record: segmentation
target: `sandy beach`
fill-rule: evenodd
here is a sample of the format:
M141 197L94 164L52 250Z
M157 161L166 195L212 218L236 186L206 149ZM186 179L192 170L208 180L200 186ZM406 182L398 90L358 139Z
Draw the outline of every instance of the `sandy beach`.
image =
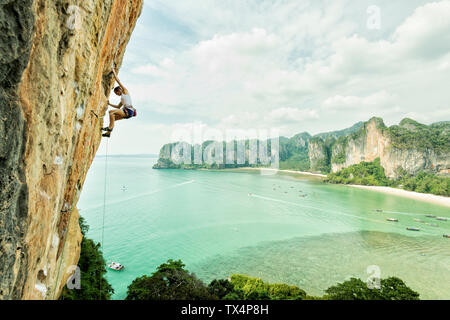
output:
M450 207L450 198L448 197L429 194L420 193L393 188L388 187L374 186L348 185L351 187L375 191L398 196L406 197L412 199L423 201L443 206Z
M444 206L446 207L450 207L450 197L440 196L431 194L427 194L404 190L395 188L378 186L347 185L346 186L380 192L387 194L404 197L412 199L426 202ZM311 176L323 178L327 177L326 175L308 172L299 171L291 170L283 170L268 168L256 168L247 167L243 168L230 169L230 170L245 171L253 170L251 171L261 170L264 175L264 171L270 174L275 174L279 172L291 174Z

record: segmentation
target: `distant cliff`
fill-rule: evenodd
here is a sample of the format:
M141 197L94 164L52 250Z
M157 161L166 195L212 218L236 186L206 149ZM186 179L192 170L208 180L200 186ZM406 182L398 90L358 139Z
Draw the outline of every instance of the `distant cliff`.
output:
M125 49L142 7L142 0L128 1L102 1L86 0L75 6L70 1L9 0L0 2L0 145L0 299L56 299L78 261L81 238L76 205L87 173L101 140L102 117L107 109L107 98L114 83L110 74L113 63L120 67Z
M442 122L427 126L410 119L404 119L398 126L386 127L382 119L378 118L373 118L366 122L360 122L349 128L343 130L319 134L312 136L307 133L301 133L291 138L279 137L279 169L290 169L326 173L335 172L363 161L370 162L379 158L388 178L397 178L399 170L402 169L413 176L421 171L442 175L450 175L450 122ZM186 163L179 157L181 149L177 143L169 144L162 147L158 163L154 166L159 169L213 167L217 168L226 167L245 166L249 165L248 152L249 141L245 141L247 158L239 164L236 162L223 166L204 165L202 157L203 152L199 152L196 165ZM227 144L223 143L223 152L226 153ZM267 143L270 150L270 143L263 141L258 142L263 145ZM178 155L178 161L174 161L173 155ZM265 166L258 163L253 163L252 166ZM199 146L200 150L204 150L204 146Z
M335 172L363 161L371 162L380 157L381 166L385 169L386 176L390 178L398 178L400 168L413 175L423 171L445 176L450 173L450 121L427 126L410 119L404 119L398 126L386 127L382 119L373 117L358 130L351 134L343 136L331 141L324 147L327 142L323 139L310 143L310 160L313 167L322 162L324 158L328 161L331 171Z

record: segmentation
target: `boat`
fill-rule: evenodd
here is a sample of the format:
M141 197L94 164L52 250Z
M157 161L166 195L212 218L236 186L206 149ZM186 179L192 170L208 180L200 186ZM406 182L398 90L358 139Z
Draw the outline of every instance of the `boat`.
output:
M427 225L433 227L439 227L439 225L438 224L430 223L424 223Z
M423 223L424 221L420 219L414 219L415 222L418 222Z
M380 209L376 209L376 212L382 212L384 211Z
M437 217L434 215L426 215L427 218L433 218L433 219Z
M441 217L437 217L436 220L443 221L448 221L448 218Z
M446 238L450 238L450 235L444 234L443 237Z
M399 222L399 220L394 218L388 218L387 221L394 222Z
M420 231L420 229L415 227L407 227L406 229L409 231Z
M116 271L120 271L124 269L124 266L119 263L115 262L112 262L107 266L111 269Z

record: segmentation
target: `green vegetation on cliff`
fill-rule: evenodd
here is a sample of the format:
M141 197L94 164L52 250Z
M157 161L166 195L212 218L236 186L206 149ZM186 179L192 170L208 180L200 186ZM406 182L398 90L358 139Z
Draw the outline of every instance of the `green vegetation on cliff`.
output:
M381 118L374 117L366 122L360 122L344 130L318 134L313 136L305 132L291 138L279 137L279 169L319 172L325 174L329 174L334 164L346 166L346 162L355 159L353 152L361 159L365 158L366 147L369 142L373 143L374 139L382 137L388 143L383 152L387 153L391 152L394 159L398 156L402 167L410 170L410 173L418 174L419 169L411 169L414 165L415 158L408 156L410 150L415 157L423 155L424 160L421 170L438 173L447 168L444 160L446 155L450 156L450 122L441 122L429 125L422 124L410 119L403 119L398 126L387 127ZM410 176L403 174L398 181L390 181L380 172L379 163L373 165L362 162L359 166L351 167L329 177L329 182L384 186L403 186L405 189L442 195L448 195L447 179L430 174L422 174L417 177ZM219 169L243 167L264 167L268 165L259 159L251 165L249 159L250 141L246 140L244 144L245 156L244 162L237 160L238 143L234 140L234 147L235 155L231 162L226 158L228 144L222 142L223 150L223 163L206 163L204 150L215 141L206 141L202 145L192 146L190 160L202 164L182 163L178 165L171 160L172 151L176 149L176 144L165 145L161 150L160 159L154 168L161 169ZM259 148L267 148L267 155L272 151L270 141L257 141ZM201 151L195 160L194 152L196 148ZM390 171L388 176L395 176ZM214 157L215 151L209 153ZM368 137L369 133L376 137Z
M428 126L407 118L402 120L399 125L395 125L388 128L387 131L391 139L392 146L401 149L415 149L421 151L425 151L429 149L435 150L439 152L449 152L450 148L450 122L442 122L433 124Z
M335 143L336 139L333 137L329 137L324 140L319 137L313 137L310 142L310 156L309 154L311 165L311 170L314 171L324 173L329 173L331 170L331 146Z
M86 237L89 227L81 216L79 222L83 237L81 245L81 251L78 266L81 272L80 277L81 284L79 289L69 289L65 286L60 296L60 300L109 300L114 292L114 290L105 277L107 271L105 267L105 261L99 243L95 243L93 240Z
M319 134L313 137L307 132L301 133L296 135L291 138L279 137L279 168L283 170L316 171L329 172L331 168L330 162L331 158L331 147L335 141L339 138L355 132L363 126L364 122L359 122L351 127L343 130L330 132ZM237 141L234 141L234 147L232 148L235 152L234 160L231 164L226 158L227 143L222 142L224 152L223 164L218 164L214 163L210 164L206 163L204 157L204 151L213 141L207 141L199 145L187 145L191 151L191 163L184 163L176 164L172 159L172 152L177 153L176 147L177 143L168 144L164 145L161 150L158 162L154 167L156 169L217 169L247 167L265 167L260 158L256 164L250 164L248 156L250 141L244 140L246 154L244 162L239 165L236 157L237 151ZM314 162L314 167L311 166L310 159L309 144L314 141L325 144L322 151L326 153L326 157L317 162ZM267 144L267 153L270 154L271 150L271 140L266 141L257 141L258 146ZM199 150L200 158L200 164L196 164L194 152ZM183 152L178 150L181 157L183 156ZM210 154L214 157L214 151Z
M381 118L374 117L367 122L359 126L357 125L344 131L346 134L342 136L318 134L309 142L319 149L322 149L321 154L310 154L311 162L311 169L317 171L324 173L329 173L332 164L345 164L347 156L349 141L354 146L362 146L366 143L369 125L374 124L381 134L391 141L391 149L396 150L413 150L423 153L432 152L435 154L450 154L450 122L442 122L429 125L422 124L410 119L405 119L401 121L399 125L387 127ZM353 128L353 131L349 130Z
M310 169L310 162L308 153L308 149L309 141L312 137L307 133L301 133L289 139L287 138L281 137L279 142L280 146L280 169L285 170L291 170L306 171Z
M266 283L262 279L236 274L227 279L213 280L208 286L187 270L181 260L168 260L167 262L159 266L152 276L144 276L137 278L129 285L126 300L419 300L419 294L408 288L402 280L394 277L380 280L379 288L370 289L367 284L359 279L353 279L340 283L325 290L326 294L322 297L309 296L305 291L296 286L284 284L274 284Z
M408 174L405 170L399 169L399 178L395 180L388 179L385 175L384 168L381 166L379 157L373 162L362 162L356 165L351 166L335 173L330 173L327 178L326 182L340 184L372 185L373 186L387 186L401 188L410 191L446 196L450 196L450 177L441 177L430 173L422 172L415 176Z

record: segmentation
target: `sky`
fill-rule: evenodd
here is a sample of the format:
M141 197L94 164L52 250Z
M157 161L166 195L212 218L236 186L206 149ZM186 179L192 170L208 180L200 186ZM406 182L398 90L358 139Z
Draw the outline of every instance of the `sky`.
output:
M408 117L427 124L450 119L450 1L392 0L181 0L145 0L144 7L126 51L119 77L130 92L139 115L135 118L118 122L108 145L110 154L157 154L163 144L182 139L189 142L200 142L208 139L225 140L231 130L282 135L289 137L304 131L314 134L346 128L359 121L365 121L374 116L382 117L387 125L393 125ZM106 152L104 140L98 154ZM112 94L110 100L114 103L120 99Z

